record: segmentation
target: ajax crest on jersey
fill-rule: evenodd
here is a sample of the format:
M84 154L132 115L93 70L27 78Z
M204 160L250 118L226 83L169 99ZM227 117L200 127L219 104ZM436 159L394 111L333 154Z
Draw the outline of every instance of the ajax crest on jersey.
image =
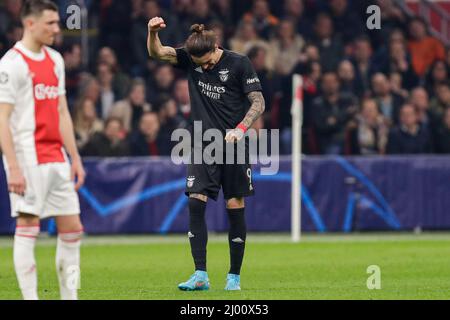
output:
M222 82L226 82L228 80L229 74L229 70L227 69L223 69L219 71L219 77Z
M0 84L6 84L8 82L9 78L8 74L4 72L0 72Z

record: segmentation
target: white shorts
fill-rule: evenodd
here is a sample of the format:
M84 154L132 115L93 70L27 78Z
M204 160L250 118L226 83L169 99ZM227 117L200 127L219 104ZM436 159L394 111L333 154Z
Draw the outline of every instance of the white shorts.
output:
M74 215L80 213L79 199L75 189L74 183L71 179L71 168L69 163L66 162L62 163L50 163L34 166L24 166L21 168L26 181L26 186L25 195L21 196L10 192L11 216L15 218L20 213L30 214L35 215L42 219L54 216ZM9 175L6 169L7 179Z

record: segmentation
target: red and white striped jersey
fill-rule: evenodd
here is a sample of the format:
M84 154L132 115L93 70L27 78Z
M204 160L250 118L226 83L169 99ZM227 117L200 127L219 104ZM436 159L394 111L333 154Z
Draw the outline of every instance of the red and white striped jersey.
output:
M27 166L55 162L62 162L66 161L59 125L59 96L65 95L65 81L64 60L58 52L48 47L43 47L40 53L34 53L26 48L19 41L12 49L8 51L0 61L0 103L6 103L14 106L10 121L10 126L17 158L19 164Z

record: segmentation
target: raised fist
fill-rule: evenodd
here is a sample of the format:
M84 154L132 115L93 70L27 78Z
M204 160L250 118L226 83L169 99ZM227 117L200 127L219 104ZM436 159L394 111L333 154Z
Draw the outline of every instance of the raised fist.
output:
M162 17L155 17L151 19L150 20L148 24L148 30L152 32L156 32L166 27L166 25Z

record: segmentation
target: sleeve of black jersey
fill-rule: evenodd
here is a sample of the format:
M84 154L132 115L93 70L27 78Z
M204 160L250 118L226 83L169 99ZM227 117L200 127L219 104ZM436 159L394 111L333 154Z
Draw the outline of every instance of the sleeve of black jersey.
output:
M261 84L256 72L253 67L251 63L251 62L247 56L244 56L241 61L241 66L242 70L241 79L242 89L245 94L255 91L262 91L262 89Z
M176 52L177 62L174 66L181 69L186 69L190 66L191 62L190 58L188 53L184 47L180 48L176 48L175 50Z

